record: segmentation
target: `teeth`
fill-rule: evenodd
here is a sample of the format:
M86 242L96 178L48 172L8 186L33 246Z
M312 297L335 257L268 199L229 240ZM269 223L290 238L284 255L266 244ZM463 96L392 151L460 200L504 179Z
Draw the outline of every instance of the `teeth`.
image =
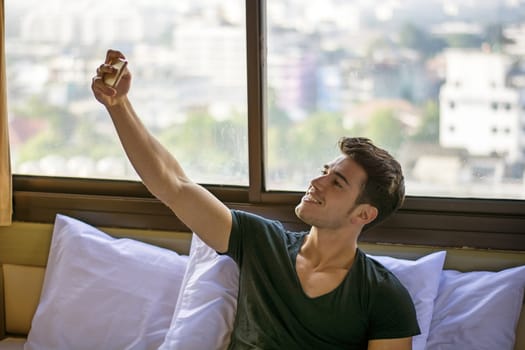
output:
M322 201L318 200L312 196L311 192L307 192L306 195L306 199L310 201L314 202L318 204L321 204L321 202Z

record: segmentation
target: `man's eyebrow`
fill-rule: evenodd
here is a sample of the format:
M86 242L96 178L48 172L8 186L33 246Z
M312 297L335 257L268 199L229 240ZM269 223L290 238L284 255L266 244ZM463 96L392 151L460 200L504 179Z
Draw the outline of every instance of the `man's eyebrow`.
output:
M344 181L348 186L350 186L349 181L345 178L343 174L337 171L334 171L334 174Z
M346 183L346 185L350 186L350 184L349 182L343 174L338 171L334 170L333 170L334 174ZM333 169L333 166L335 164L329 163L331 164L326 164L323 166L324 170L328 170Z

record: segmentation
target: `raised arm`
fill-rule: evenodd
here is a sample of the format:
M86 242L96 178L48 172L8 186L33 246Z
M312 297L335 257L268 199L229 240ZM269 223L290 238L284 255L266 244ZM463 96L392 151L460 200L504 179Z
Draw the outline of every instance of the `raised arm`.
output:
M145 185L151 193L171 209L177 217L211 247L220 252L226 252L232 223L230 211L225 205L203 187L193 182L187 177L179 163L168 150L153 137L140 120L127 96L131 83L131 73L126 67L119 83L114 89L103 82L104 75L115 73L111 63L120 58L125 59L122 53L112 50L108 50L104 64L97 69L97 73L92 82L92 89L96 99L105 106L111 117L125 151L133 166Z

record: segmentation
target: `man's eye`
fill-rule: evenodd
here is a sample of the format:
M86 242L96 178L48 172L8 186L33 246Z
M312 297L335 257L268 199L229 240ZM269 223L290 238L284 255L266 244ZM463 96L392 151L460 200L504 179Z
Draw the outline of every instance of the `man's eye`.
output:
M337 181L334 181L334 185L341 188L343 187L342 184Z

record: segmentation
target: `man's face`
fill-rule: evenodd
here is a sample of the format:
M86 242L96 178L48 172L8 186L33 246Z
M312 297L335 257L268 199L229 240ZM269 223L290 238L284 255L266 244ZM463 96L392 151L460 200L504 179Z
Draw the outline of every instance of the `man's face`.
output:
M350 223L350 218L356 206L356 201L360 194L363 187L366 182L367 176L363 168L351 158L345 155L342 155L324 167L322 174L311 181L306 193L302 198L295 211L297 216L306 223L319 228L336 229L340 228Z

